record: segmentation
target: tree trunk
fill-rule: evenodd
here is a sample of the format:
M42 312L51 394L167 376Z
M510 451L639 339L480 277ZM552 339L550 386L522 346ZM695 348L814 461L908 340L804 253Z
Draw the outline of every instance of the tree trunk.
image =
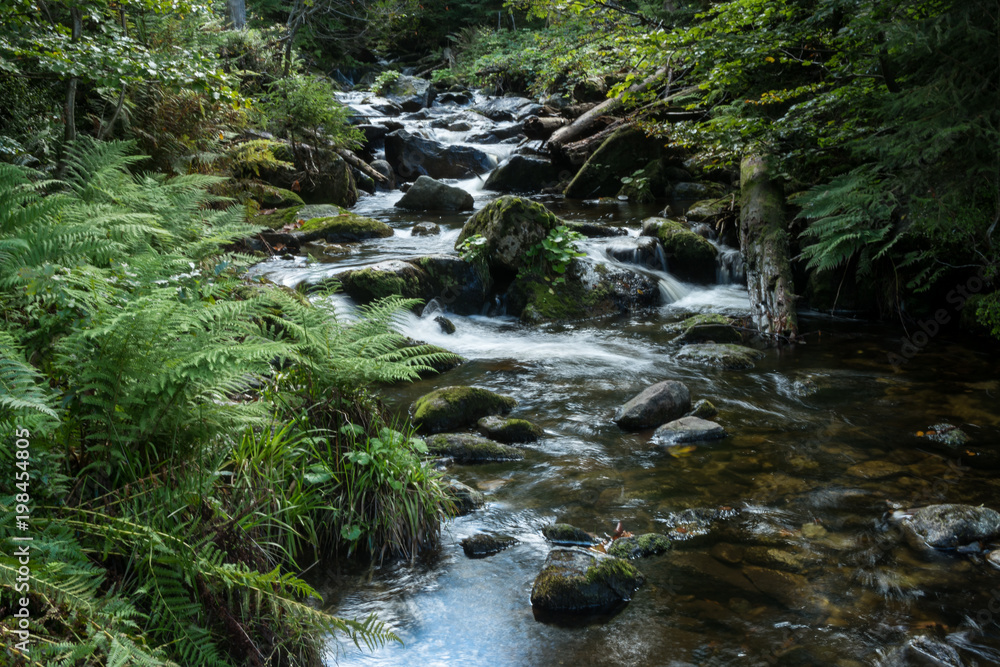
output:
M64 138L67 143L76 139L75 115L76 97L78 83L78 78L74 76L70 78L67 83L64 107ZM82 13L80 8L74 7L71 11L72 28L71 37L72 43L78 43L82 34Z
M226 0L226 17L227 27L237 30L244 30L246 22L246 9L245 0Z
M797 334L797 319L788 246L788 237L782 187L770 179L766 158L758 155L751 155L744 158L741 165L741 193L740 242L746 270L752 317L761 334L772 338L787 337L793 340Z

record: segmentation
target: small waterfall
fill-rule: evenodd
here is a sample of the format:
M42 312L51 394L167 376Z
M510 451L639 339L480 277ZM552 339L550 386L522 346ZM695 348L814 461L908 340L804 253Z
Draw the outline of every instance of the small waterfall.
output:
M716 282L719 284L743 284L746 280L743 257L740 250L726 246L719 245L716 261L717 262L716 271Z

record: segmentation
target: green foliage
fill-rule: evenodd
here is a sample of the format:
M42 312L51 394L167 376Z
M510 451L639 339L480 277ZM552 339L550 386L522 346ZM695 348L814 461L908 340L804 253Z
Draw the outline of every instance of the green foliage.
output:
M530 270L544 274L551 272L558 274L553 278L547 275L545 279L557 284L565 283L565 274L574 258L586 256L576 249L575 243L584 239L583 235L570 229L563 224L551 230L545 239L530 248L524 255L531 261Z
M481 263L485 263L488 240L480 234L475 234L470 236L461 242L457 249L463 260L474 264Z
M313 76L304 76L296 74L272 83L264 105L267 115L278 131L293 139L305 136L315 139L324 138L337 147L355 148L359 146L362 139L361 132L348 123L349 111L334 101L335 88L328 80Z
M385 70L378 75L370 87L371 92L378 94L382 94L386 91L387 86L398 79L401 74L395 70Z

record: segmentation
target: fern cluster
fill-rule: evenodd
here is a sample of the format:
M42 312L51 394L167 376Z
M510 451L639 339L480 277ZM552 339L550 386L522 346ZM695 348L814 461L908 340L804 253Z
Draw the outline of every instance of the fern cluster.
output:
M409 342L393 330L397 317L413 303L397 299L371 305L358 320L343 321L321 296L314 305L296 293L246 279L243 271L253 259L219 250L250 232L242 208L209 193L218 178L192 174L171 179L135 172L140 161L128 143L82 140L67 150L65 178L50 181L23 167L0 164L0 437L19 427L32 431L32 500L35 505L31 580L32 632L40 641L37 664L248 665L312 665L321 637L335 633L372 647L396 638L378 620L348 621L317 611L308 601L316 592L283 569L310 555L343 547L379 554L412 553L434 539L448 505L441 483L406 436L379 431L380 409L364 392L373 384L413 379L447 355ZM11 555L14 489L6 477L0 483L0 542ZM0 555L0 587L9 599L19 564ZM13 651L10 619L0 622L0 650ZM14 453L0 447L0 463L12 465ZM386 506L395 520L375 520Z

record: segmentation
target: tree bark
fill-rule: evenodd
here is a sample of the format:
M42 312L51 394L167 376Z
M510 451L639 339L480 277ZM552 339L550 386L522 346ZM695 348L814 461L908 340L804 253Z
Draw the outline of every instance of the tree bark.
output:
M531 116L524 121L524 133L530 140L547 139L558 129L569 123L569 121L563 118L553 117L541 118L537 116Z
M752 318L760 333L777 341L784 337L793 341L798 332L795 299L789 255L784 198L781 186L771 179L766 159L759 155L751 155L744 158L741 165L741 191L740 242L746 270Z
M75 115L76 97L78 83L78 77L75 76L70 78L67 84L65 101L64 106L64 138L67 143L76 139ZM79 7L75 7L71 9L71 20L72 22L71 43L78 43L82 35L82 13Z
M245 0L226 0L226 13L227 25L230 29L241 30L245 29L246 19L246 9Z

